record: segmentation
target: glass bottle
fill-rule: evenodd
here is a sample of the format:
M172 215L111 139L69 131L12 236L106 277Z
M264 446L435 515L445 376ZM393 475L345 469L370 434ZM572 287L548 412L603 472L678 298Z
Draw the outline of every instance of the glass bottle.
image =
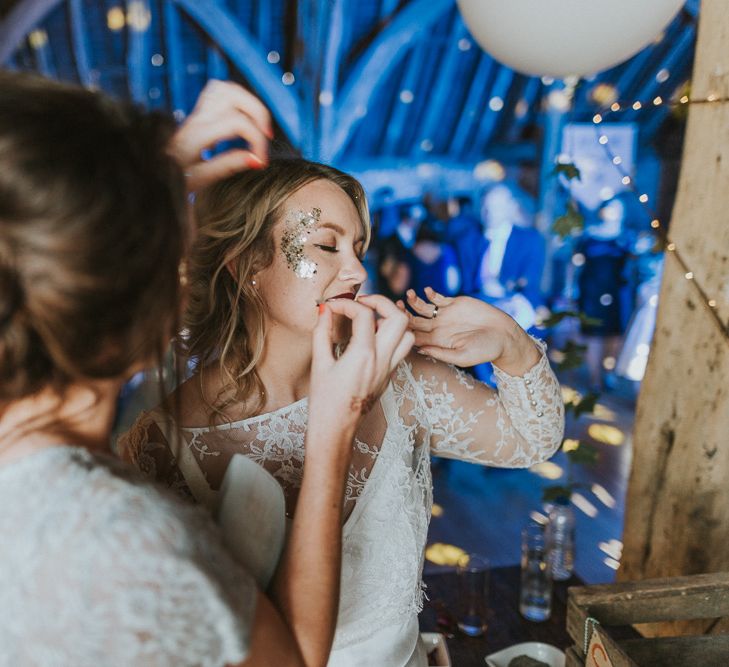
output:
M555 581L563 581L569 579L574 569L575 545L575 516L567 498L560 498L555 503L549 513L549 522L547 528L547 540L550 556L550 564L552 572L552 576Z

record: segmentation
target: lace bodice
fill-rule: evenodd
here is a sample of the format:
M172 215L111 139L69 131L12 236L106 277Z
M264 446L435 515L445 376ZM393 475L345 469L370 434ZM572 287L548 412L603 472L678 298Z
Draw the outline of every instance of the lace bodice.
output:
M219 665L242 662L248 653L250 630L257 592L251 579L227 554L207 513L159 490L126 465L105 455L93 455L83 448L59 447L40 451L0 469L0 666L54 667L59 665L124 667L150 665Z
M526 467L550 457L562 441L564 414L560 388L545 356L522 378L513 378L497 370L498 392L455 368L416 354L399 365L385 394L363 421L355 439L346 490L340 609L334 647L336 652L365 639L374 632L418 613L422 606L420 578L432 500L429 454L503 467ZM283 486L289 513L294 510L303 470L307 404L305 399L274 412L212 428L175 428L171 416L158 410L143 414L119 445L144 470L165 480L168 484L214 508L215 492L233 453L243 453L265 467Z

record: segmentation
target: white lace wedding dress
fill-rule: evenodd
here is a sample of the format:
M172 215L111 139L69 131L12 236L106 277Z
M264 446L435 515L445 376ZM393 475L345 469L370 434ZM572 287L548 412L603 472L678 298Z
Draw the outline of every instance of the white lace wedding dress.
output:
M340 607L330 667L380 666L395 667L428 665L419 637L417 616L422 607L421 573L432 502L430 454L501 467L526 467L550 457L562 442L564 414L560 389L544 353L540 361L522 378L513 378L496 369L498 393L455 368L415 354L399 365L378 405L366 416L356 436L346 491ZM306 398L273 412L219 426L174 429L172 417L158 409L142 415L120 443L143 470L214 509L217 491L231 456L240 452L268 470L282 485L289 514L294 510L303 472L307 403Z
M229 555L207 513L154 486L136 470L108 455L93 454L81 447L64 446L45 449L0 467L0 667L70 667L217 666L240 663L247 657L257 591L252 579Z

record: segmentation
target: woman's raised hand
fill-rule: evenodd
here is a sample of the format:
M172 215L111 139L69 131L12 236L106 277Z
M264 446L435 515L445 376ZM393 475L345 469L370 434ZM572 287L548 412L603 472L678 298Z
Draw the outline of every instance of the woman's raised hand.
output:
M211 80L204 87L191 113L174 134L168 150L182 167L185 173L188 191L196 191L224 178L249 168L262 168L268 164L268 142L273 136L271 118L268 110L259 99L239 85L231 82ZM231 149L205 161L201 155L202 151L215 147L220 141L242 139L248 143L248 149Z
M360 416L369 410L384 389L394 368L402 361L412 348L415 338L412 332L408 331L408 317L389 300L379 295L361 296L358 302L342 299L333 300L321 305L319 319L313 334L313 350L310 393L310 411L315 408L330 414L332 418L355 424L359 421ZM333 324L332 317L334 313L352 320L352 335L344 353L337 360L333 351Z
M480 363L491 362L511 375L522 375L538 362L540 354L528 336L511 317L502 311L480 300L466 296L446 297L427 287L425 291L428 301L424 301L412 290L407 290L407 302L417 315L409 317L410 328L415 334L415 344L421 353L443 362L455 364L462 367L469 367ZM400 300L397 305L405 313L405 304Z

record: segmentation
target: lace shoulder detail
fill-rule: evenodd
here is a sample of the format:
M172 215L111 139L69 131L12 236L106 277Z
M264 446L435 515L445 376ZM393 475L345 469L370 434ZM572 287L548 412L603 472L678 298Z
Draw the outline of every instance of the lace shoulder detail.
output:
M233 562L205 511L166 495L120 463L65 446L56 452L43 453L15 476L4 476L0 496L4 506L19 508L0 517L0 530L13 530L15 537L0 553L0 664L146 665L179 664L217 665L242 662L248 654L257 590L250 576Z
M130 429L119 437L117 441L117 451L122 459L131 463L147 476L169 488L182 498L189 500L194 500L192 492L181 471L179 463L173 452L167 435L160 426L154 412L142 412Z
M416 422L423 437L427 438L432 454L501 467L527 467L551 457L561 444L564 426L564 409L559 385L546 357L546 346L540 341L535 341L541 352L540 361L522 377L512 377L497 369L497 391L475 380L458 368L413 354L397 368L396 384L404 419Z

